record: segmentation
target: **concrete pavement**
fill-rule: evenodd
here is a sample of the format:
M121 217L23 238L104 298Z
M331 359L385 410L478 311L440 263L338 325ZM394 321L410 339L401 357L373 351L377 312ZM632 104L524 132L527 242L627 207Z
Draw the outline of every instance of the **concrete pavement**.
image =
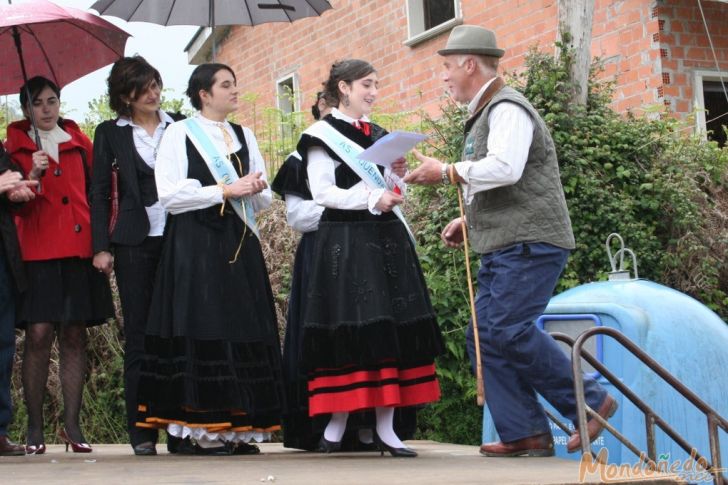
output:
M553 458L486 458L479 456L477 447L423 441L412 441L407 443L421 454L415 459L380 457L379 453L340 453L325 455L284 449L281 444L261 444L262 455L252 456L198 457L167 454L164 445L159 447L160 454L155 457L135 457L128 445L95 445L92 454L65 453L62 445L50 445L45 455L17 457L0 457L0 485L40 484L249 484L253 485L322 484L476 484L513 485L540 484L550 485L579 483L579 462ZM628 483L674 484L680 482L673 479L653 479ZM582 483L600 483L597 476Z

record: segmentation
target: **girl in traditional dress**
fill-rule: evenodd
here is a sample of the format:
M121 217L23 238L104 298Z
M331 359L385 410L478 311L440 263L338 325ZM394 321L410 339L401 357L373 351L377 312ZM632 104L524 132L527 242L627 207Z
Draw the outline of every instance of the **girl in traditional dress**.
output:
M278 429L283 399L279 343L273 298L258 237L254 213L271 205L271 193L266 181L265 165L251 130L226 121L226 117L237 109L238 93L234 72L224 64L205 64L197 67L191 76L187 92L193 106L200 111L195 117L170 125L164 135L157 157L155 175L160 202L170 214L165 230L160 267L157 274L145 339L145 352L139 387L140 426L165 427L171 435L194 440L196 452L213 450L220 453L253 454L260 450L249 442L268 440L271 432Z
M404 445L394 431L393 422L395 408L418 405L437 400L441 392L435 375L434 358L442 352L442 340L411 236L399 207L404 198L393 190L402 185L391 171L357 159L356 155L384 134L384 130L367 119L377 95L378 83L376 71L369 63L359 60L347 60L333 64L325 88L326 96L340 107L304 132L297 148L305 162L313 200L324 207L315 244L304 322L302 360L308 372L309 415L331 415L319 444L320 451L330 452L339 450L350 415L374 410L376 416L375 443L394 456L413 457L418 453Z

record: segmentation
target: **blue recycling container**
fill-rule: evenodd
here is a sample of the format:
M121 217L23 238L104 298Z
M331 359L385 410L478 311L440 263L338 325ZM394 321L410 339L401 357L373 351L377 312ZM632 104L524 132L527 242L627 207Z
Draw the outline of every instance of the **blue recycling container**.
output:
M583 331L594 326L604 326L617 329L635 343L721 415L728 418L728 325L708 308L696 300L671 288L644 279L623 279L585 284L553 297L544 314L536 323L547 332L563 332L575 338ZM703 414L646 366L609 337L599 335L591 337L585 348L595 356L703 455L710 459L707 419ZM584 372L592 373L619 403L619 410L609 421L641 450L647 451L645 419L643 413L582 360ZM638 458L606 430L602 435L592 446L593 452L607 447L610 463L635 464ZM656 426L656 449L659 461L685 460L690 456ZM568 454L566 450L567 435L552 424L557 456L578 460L580 453ZM498 437L486 406L483 423L483 442L497 441ZM719 429L722 465L728 466L728 434ZM574 429L572 425L541 397L542 405Z

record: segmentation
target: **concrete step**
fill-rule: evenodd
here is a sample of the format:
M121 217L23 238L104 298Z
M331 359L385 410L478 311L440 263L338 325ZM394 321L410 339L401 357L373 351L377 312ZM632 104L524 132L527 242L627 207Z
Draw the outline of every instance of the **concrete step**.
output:
M89 454L65 453L62 445L49 445L45 455L0 458L0 483L8 485L37 484L198 484L263 484L270 485L293 484L367 484L462 484L527 485L534 484L555 485L604 483L605 477L608 483L664 484L687 483L678 476L661 475L637 478L620 474L611 475L609 469L597 470L580 478L580 462L553 458L486 458L479 455L476 447L426 441L409 441L408 445L417 450L420 456L416 459L383 457L377 453L336 453L327 455L284 449L281 444L261 443L262 455L253 456L198 457L167 454L164 445L159 446L157 457L135 457L129 445L94 445L94 452Z

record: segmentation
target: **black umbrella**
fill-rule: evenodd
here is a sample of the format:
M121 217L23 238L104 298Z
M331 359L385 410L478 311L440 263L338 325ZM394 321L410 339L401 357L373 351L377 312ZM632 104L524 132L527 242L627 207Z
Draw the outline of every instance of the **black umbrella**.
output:
M99 0L90 7L103 15L115 16L127 21L137 21L154 23L162 25L194 25L214 28L223 25L245 25L252 26L265 23L280 22L292 22L299 19L321 15L325 11L332 8L327 0L287 0L283 1L227 0ZM215 53L213 43L213 58Z

